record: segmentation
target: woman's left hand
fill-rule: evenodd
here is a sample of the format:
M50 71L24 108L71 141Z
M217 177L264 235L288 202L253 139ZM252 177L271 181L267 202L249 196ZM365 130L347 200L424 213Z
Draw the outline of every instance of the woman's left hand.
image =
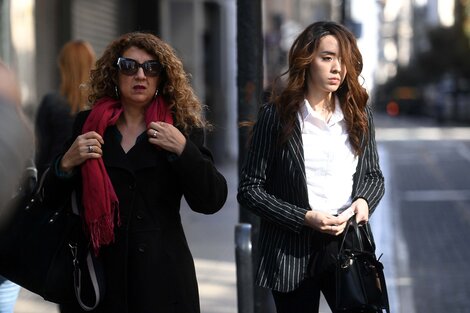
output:
M184 149L186 143L186 139L184 135L175 127L169 123L161 122L151 122L148 126L147 134L149 138L149 142L163 149L174 153L180 156Z
M358 198L351 204L351 208L356 215L356 222L359 224L368 222L369 216L369 208L368 204L366 200L362 198Z

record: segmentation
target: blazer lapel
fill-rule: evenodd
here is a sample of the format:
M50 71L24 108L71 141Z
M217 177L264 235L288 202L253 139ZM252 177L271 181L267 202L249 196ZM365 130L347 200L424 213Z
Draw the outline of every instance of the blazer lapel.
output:
M300 173L302 178L306 185L305 163L304 156L303 143L302 139L300 126L300 122L296 118L296 120L293 132L287 143L288 148L291 155L290 159L294 168Z

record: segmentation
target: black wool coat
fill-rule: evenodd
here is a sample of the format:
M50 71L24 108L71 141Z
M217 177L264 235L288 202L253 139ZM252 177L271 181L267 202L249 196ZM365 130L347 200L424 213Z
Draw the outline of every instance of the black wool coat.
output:
M50 163L57 155L61 153L67 141L71 135L74 118L71 113L70 107L66 99L58 93L49 93L43 97L37 111L35 122L36 148L35 163L38 170L38 175L41 176L45 169L49 167Z
M191 209L204 214L212 214L221 209L227 198L227 186L225 178L215 168L211 154L203 145L204 135L202 129L194 129L187 138L187 142L183 152L179 157L149 143L145 132L141 135L134 146L126 154L121 147L119 132L115 126L110 126L104 133L103 160L119 201L120 226L115 228L115 242L100 249L100 257L104 266L106 285L106 291L103 301L94 312L133 313L199 313L199 295L193 259L186 240L179 213L181 200L184 196ZM74 179L65 180L52 173L48 179L46 189L54 189L55 193L67 194L74 184L81 184L79 172ZM73 135L73 139L80 134L89 111L77 114Z

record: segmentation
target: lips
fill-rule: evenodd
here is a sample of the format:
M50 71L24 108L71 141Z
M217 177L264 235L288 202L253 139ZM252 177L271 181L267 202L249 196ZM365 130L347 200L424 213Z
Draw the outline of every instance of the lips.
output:
M145 90L146 88L146 87L141 85L137 85L132 88L135 90Z

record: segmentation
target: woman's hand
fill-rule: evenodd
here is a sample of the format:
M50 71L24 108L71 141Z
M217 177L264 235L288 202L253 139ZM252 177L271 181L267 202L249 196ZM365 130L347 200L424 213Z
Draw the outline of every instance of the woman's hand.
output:
M77 137L71 146L64 155L60 163L60 170L68 173L72 171L76 166L80 165L89 159L94 158L100 158L102 155L102 145L104 142L101 136L97 132L91 131Z
M362 224L368 222L369 216L369 208L368 204L366 200L362 198L358 198L352 203L350 208L352 209L356 216L356 221L358 224Z
M186 143L186 139L184 135L175 127L169 123L161 122L151 122L147 131L149 142L163 149L174 153L180 156L184 149Z
M306 213L305 218L305 224L310 227L318 231L332 235L336 236L342 233L345 229L347 220L345 221L338 217L333 215L317 211L310 210Z

